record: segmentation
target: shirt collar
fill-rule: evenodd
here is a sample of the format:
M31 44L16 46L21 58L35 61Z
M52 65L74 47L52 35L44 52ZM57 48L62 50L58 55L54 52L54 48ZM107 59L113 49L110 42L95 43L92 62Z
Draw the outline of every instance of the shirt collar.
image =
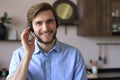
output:
M60 45L61 45L59 41L56 39L56 42L54 46L51 50L52 52L54 50L58 52L59 54L60 52ZM35 47L34 54L36 54L40 52L41 52L41 50L38 45L37 42L37 40L35 40Z

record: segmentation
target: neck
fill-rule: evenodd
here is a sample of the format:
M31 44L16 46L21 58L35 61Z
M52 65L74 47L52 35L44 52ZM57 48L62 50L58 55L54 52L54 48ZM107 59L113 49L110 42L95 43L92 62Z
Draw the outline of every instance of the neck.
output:
M53 47L56 41L56 39L54 39L51 43L47 44L42 43L38 43L39 46L43 52L48 53Z

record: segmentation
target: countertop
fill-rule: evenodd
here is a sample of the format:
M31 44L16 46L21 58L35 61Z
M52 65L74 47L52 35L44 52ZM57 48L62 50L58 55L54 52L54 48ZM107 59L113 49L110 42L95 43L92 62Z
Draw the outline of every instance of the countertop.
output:
M110 68L108 69L98 69L98 74L97 75L91 74L87 74L88 80L120 80L120 68ZM88 69L89 71L91 70L89 69Z

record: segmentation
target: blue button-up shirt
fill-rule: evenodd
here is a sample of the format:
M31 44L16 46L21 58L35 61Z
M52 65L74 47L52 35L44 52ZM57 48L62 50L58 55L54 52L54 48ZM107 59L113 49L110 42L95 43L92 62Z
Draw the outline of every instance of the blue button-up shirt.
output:
M86 72L83 58L79 50L73 47L66 44L62 43L58 41L57 41L54 47L46 54L43 52L42 51L36 43L35 46L35 50L32 56L31 60L29 64L27 78L26 80L87 80L86 76ZM13 52L13 54L10 65L9 69L9 73L8 77L12 76L16 70L21 60L22 56L24 52L23 48L22 47L18 49Z

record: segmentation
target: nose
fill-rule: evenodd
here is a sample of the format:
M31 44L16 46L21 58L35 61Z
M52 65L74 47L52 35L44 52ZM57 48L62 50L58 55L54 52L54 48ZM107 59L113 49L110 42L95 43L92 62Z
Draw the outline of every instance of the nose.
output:
M43 23L42 30L45 31L49 28L48 27L47 23Z

